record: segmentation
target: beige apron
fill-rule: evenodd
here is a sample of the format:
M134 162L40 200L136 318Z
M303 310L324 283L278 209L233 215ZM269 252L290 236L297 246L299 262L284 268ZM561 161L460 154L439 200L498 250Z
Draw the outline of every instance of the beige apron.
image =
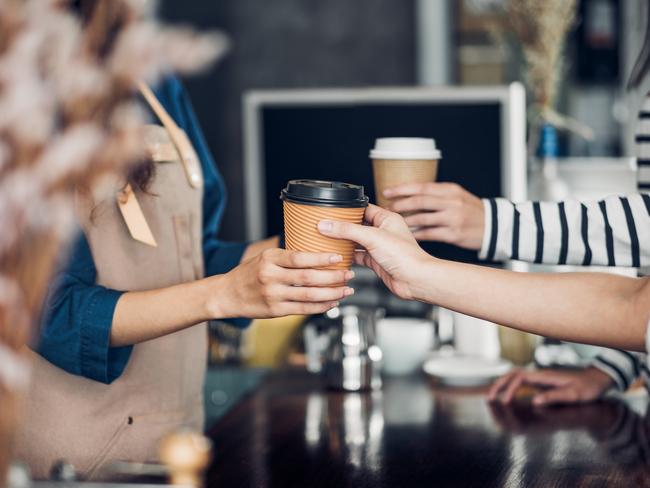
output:
M79 473L91 479L100 479L108 474L102 469L115 460L156 461L158 440L170 430L185 426L201 431L203 427L203 386L207 357L207 331L205 323L181 331L136 345L123 374L110 385L69 374L32 352L34 367L24 426L18 437L17 456L28 463L36 478L47 477L52 464L61 458L73 463ZM91 249L97 272L97 284L113 289L133 291L159 288L203 278L202 237L202 188L191 186L177 152L173 151L174 160L156 163L156 174L149 194L138 193L137 198L158 245L153 247L134 240L129 233L114 198L97 203L91 216L90 208L82 208L82 227ZM148 126L146 139L170 145L168 133L160 126Z

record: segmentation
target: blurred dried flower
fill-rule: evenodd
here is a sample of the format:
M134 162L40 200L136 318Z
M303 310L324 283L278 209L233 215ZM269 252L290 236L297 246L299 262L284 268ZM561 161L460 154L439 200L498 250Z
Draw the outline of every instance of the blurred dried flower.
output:
M20 356L20 349L31 336L30 327L38 316L53 265L74 224L74 196L77 189L89 188L126 171L127 166L138 161L142 154L139 130L145 119L142 110L133 96L139 79L154 82L167 71L194 72L222 54L227 46L225 38L217 34L197 34L187 28L178 29L159 25L153 17L155 2L144 0L82 0L83 20L74 15L70 7L71 0L0 0L0 227L0 405L0 488L4 483L12 430L19 419L16 385L20 385L20 360L16 359L9 374L9 361Z
M576 7L576 0L506 0L506 25L515 34L521 45L526 63L528 83L534 95L535 103L542 108L551 108L555 101L559 76L562 69L562 55L566 37L575 19Z
M580 122L557 112L555 106L559 84L564 67L563 52L567 35L575 22L577 0L504 0L505 14L503 24L493 27L493 33L503 41L504 34L513 34L522 52L525 64L525 80L532 98L531 110L531 121L534 127L545 123L549 123L559 128L573 132L586 139L593 139L593 130ZM529 142L529 153L534 153L538 140L534 129Z

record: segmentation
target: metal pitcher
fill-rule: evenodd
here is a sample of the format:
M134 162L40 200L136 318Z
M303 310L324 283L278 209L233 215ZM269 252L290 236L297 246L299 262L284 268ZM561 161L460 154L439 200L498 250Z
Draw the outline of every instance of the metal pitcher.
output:
M380 348L375 344L375 329L377 319L383 316L383 310L374 308L365 308L349 305L333 308L317 321L308 323L305 329L305 342L308 359L308 369L313 372L321 372L325 377L329 388L355 391L381 388L380 374L382 355Z

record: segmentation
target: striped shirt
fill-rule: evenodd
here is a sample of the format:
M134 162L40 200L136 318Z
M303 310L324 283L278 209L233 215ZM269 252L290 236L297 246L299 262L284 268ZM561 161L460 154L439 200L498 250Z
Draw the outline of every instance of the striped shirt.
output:
M635 146L637 154L638 178L638 187L640 191L650 192L650 93L648 93L639 112L635 138Z
M524 202L516 204L501 198L484 200L485 219L486 223L480 257L489 261L512 259L542 264L620 266L642 267L650 265L650 194L635 194L626 196L612 196L599 201L582 202L575 200L556 202Z
M482 246L479 254L480 258L491 261L512 259L542 264L565 265L576 265L625 266L638 268L650 266L650 92L639 113L635 138L638 168L637 172L639 193L625 196L611 196L602 200L586 202L571 200L556 202L529 202L516 203L500 198L483 200L485 215L485 226ZM637 377L642 376L650 391L650 372L647 355L643 354L603 348L592 364L610 376L620 390L626 390ZM650 352L650 323L645 349Z

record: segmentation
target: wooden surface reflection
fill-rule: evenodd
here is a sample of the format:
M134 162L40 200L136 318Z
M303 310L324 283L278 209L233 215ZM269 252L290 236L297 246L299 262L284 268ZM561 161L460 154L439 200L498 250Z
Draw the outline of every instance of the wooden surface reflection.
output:
M215 459L208 475L208 486L302 487L309 486L370 486L535 487L650 486L650 423L635 411L645 411L646 398L637 400L634 410L626 403L614 400L584 406L535 409L524 403L509 408L488 405L483 391L436 388L425 378L387 380L381 392L358 394L326 391L318 377L295 370L271 375L263 385L219 422L209 433L215 444Z

